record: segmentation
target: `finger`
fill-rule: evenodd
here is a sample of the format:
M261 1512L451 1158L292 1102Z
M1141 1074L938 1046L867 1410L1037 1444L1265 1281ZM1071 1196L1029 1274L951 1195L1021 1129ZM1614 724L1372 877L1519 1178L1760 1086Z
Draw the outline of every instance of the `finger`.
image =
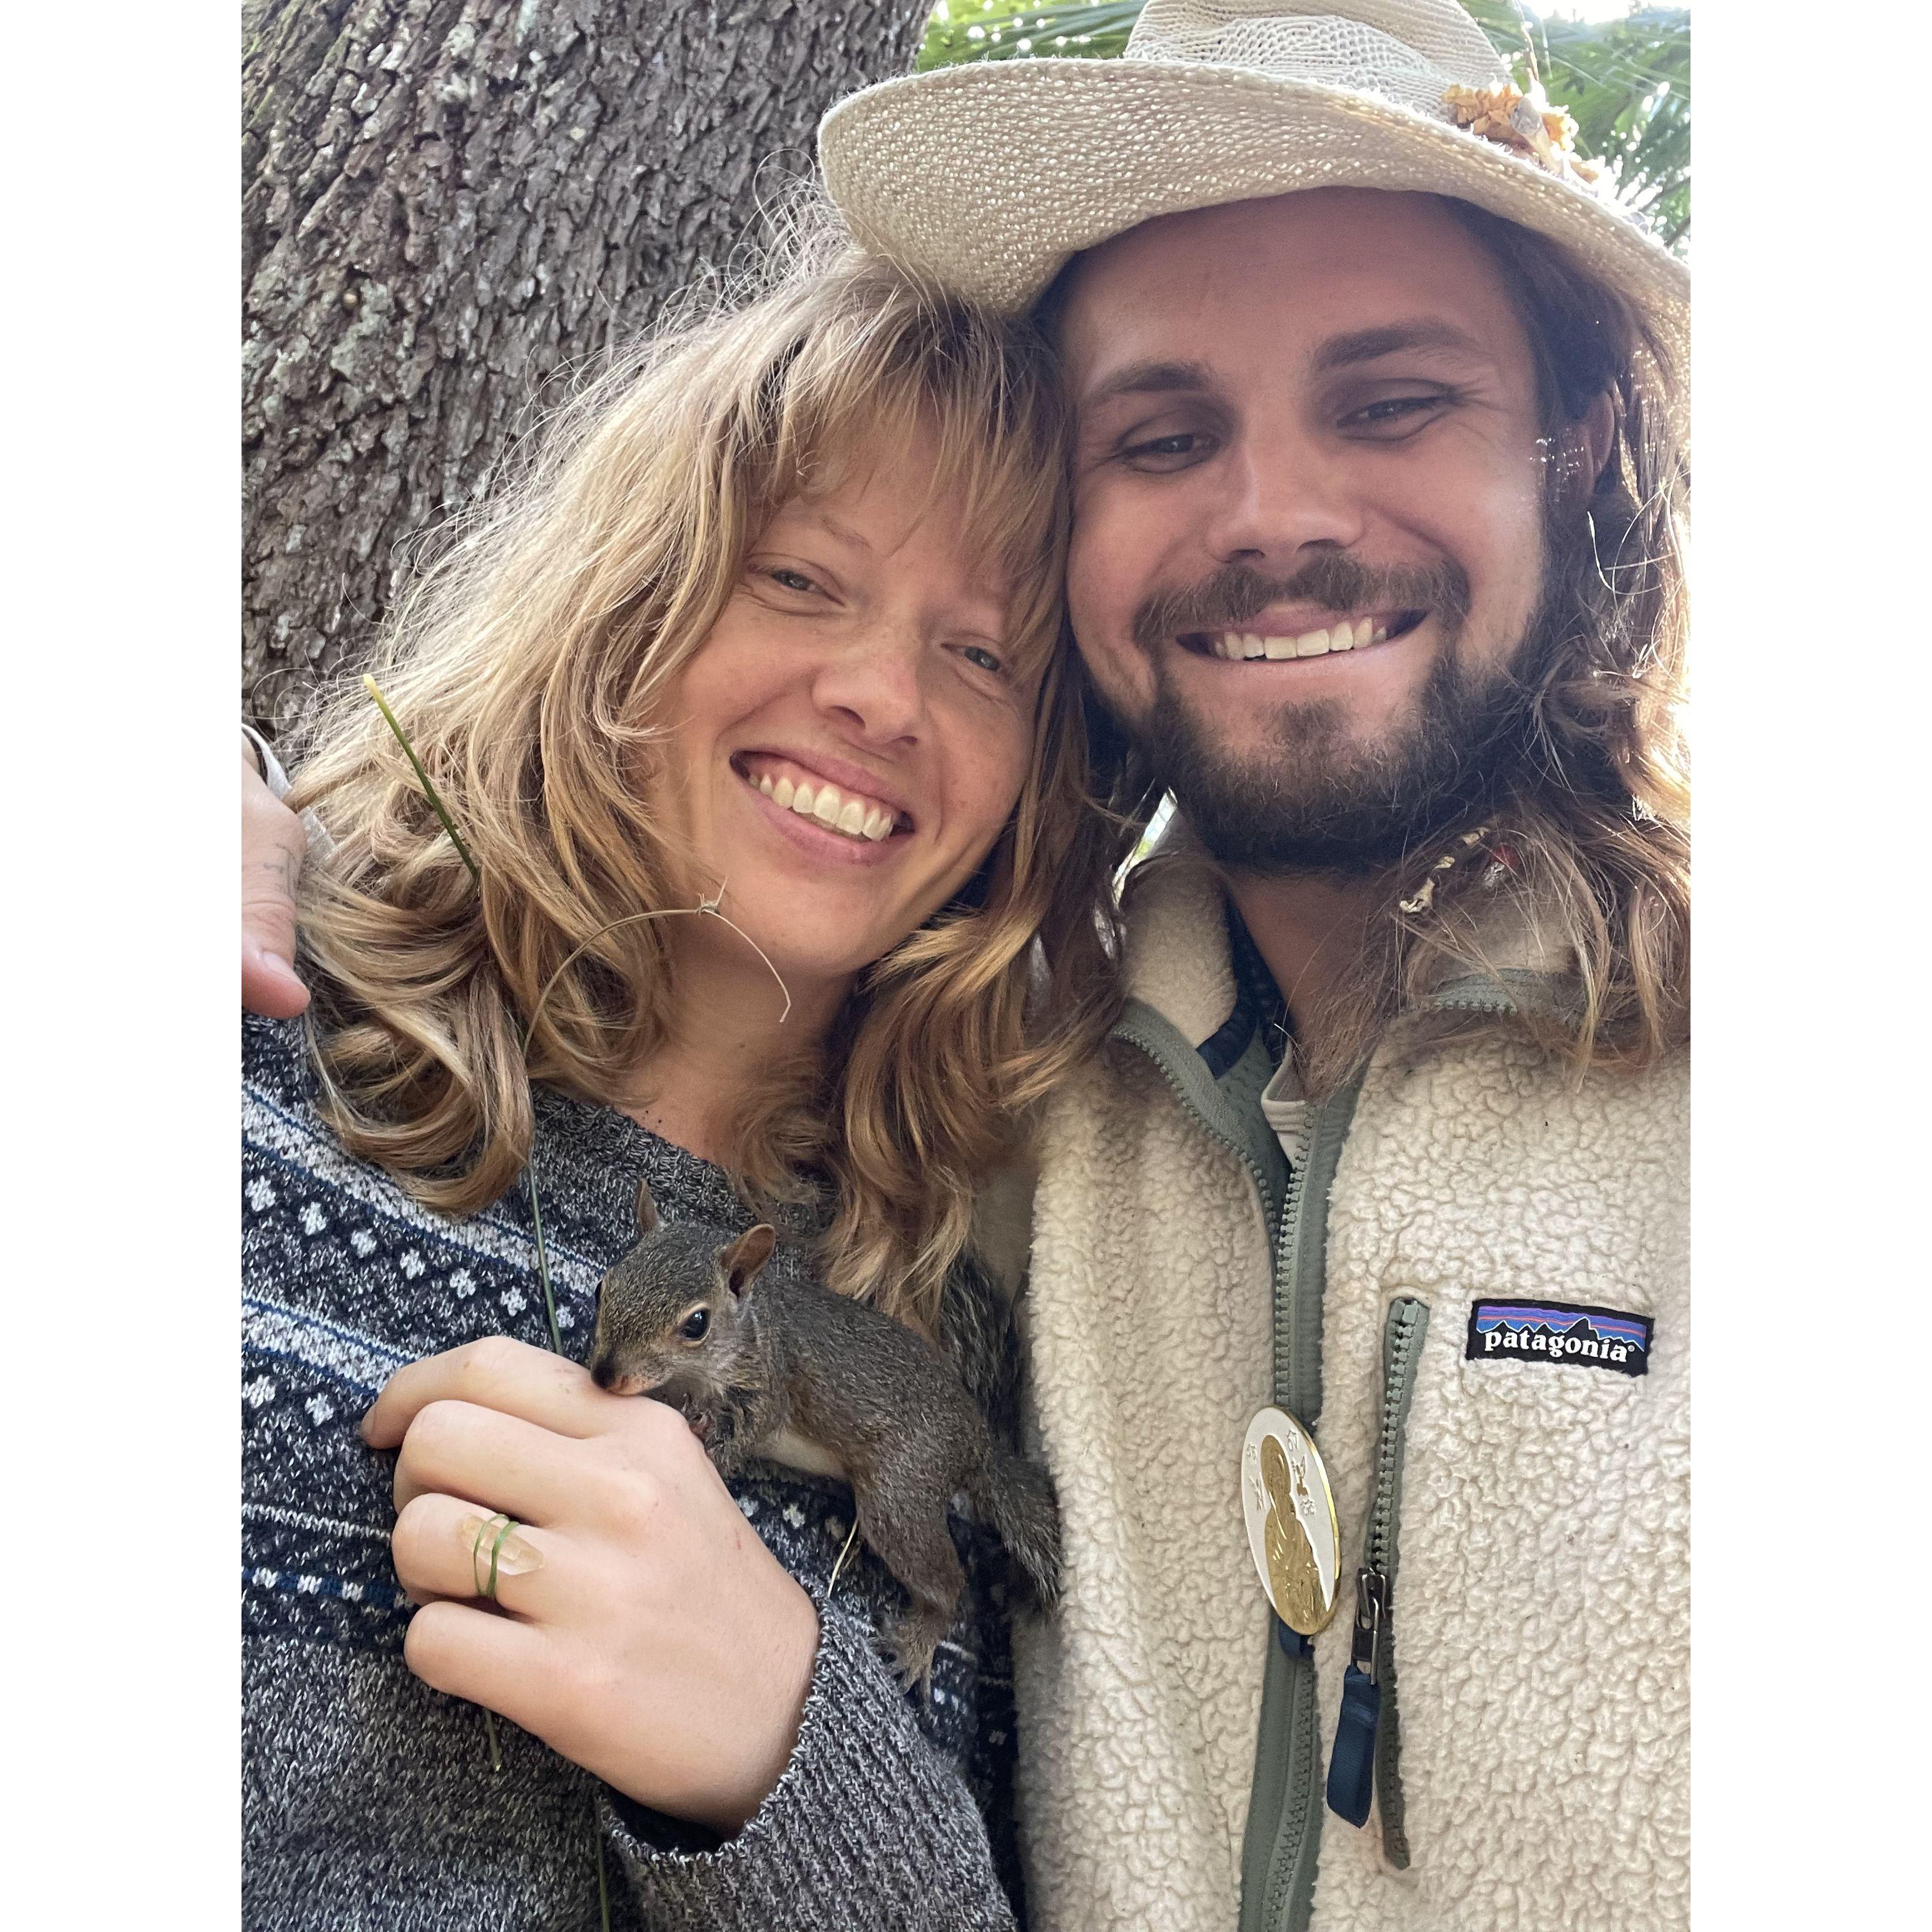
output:
M553 1672L550 1641L536 1627L464 1603L440 1601L424 1605L410 1619L405 1637L404 1658L408 1667L430 1688L481 1704L533 1732L532 1687L544 1684Z
M555 1576L551 1564L560 1550L557 1540L547 1533L454 1496L432 1492L416 1496L399 1513L392 1536L392 1550L398 1580L418 1605L443 1599L490 1599L513 1614L536 1615Z
M403 1441L394 1481L394 1500L399 1512L418 1496L431 1492L445 1492L491 1511L502 1510L533 1524L549 1524L570 1514L572 1501L592 1483L574 1439L498 1412L456 1401L439 1401L420 1412Z
M310 994L286 959L252 940L244 929L242 946L241 999L244 1010L270 1018L292 1018L306 1010Z
M399 1444L421 1410L433 1402L454 1400L498 1411L564 1436L588 1437L604 1430L634 1398L614 1396L597 1389L585 1369L554 1353L506 1336L490 1336L406 1366L392 1376L360 1425L364 1440L379 1449Z
M307 836L298 818L271 793L253 764L252 754L244 754L242 794L242 998L244 1007L269 1017L290 1018L306 1007L309 994L292 968L296 933L296 890L306 854Z

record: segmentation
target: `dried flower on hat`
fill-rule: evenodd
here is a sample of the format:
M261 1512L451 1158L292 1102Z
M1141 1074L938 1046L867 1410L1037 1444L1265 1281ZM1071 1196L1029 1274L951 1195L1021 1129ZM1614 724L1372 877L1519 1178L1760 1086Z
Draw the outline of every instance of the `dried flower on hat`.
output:
M1565 109L1550 104L1539 86L1530 97L1508 82L1485 89L1453 85L1445 90L1443 100L1456 125L1525 155L1550 172L1589 188L1598 181L1601 170L1577 157L1574 150L1577 125Z

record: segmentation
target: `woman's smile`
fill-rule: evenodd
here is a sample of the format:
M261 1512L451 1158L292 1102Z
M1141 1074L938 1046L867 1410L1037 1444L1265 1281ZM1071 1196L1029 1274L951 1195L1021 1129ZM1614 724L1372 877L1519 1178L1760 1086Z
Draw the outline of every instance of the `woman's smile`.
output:
M884 795L887 788L842 766L837 780L825 768L834 760L760 752L736 754L730 763L748 788L770 802L787 835L822 832L844 846L859 846L857 853L837 852L841 860L882 862L898 854L875 849L912 834L916 821L898 801ZM824 846L823 838L813 838L800 849L814 852ZM787 815L796 823L783 825Z

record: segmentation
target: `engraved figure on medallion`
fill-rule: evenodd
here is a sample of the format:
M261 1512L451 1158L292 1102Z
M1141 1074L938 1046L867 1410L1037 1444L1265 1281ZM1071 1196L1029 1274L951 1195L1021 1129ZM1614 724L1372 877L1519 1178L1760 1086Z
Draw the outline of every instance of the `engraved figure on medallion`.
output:
M1313 1504L1300 1471L1292 1466L1282 1442L1270 1435L1261 1444L1261 1474L1268 1499L1264 1538L1271 1594L1277 1613L1291 1628L1304 1635L1315 1634L1325 1622L1326 1604L1318 1559L1302 1516Z

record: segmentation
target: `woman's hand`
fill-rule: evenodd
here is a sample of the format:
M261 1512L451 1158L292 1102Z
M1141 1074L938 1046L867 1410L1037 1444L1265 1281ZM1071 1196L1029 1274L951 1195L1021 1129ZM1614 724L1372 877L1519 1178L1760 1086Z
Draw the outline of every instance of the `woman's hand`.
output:
M244 1009L270 1018L291 1018L304 1010L310 996L292 968L296 928L295 892L306 851L307 836L300 820L272 794L260 774L254 748L244 736L242 752L242 1001Z
M419 1605L405 1640L406 1662L430 1686L495 1710L639 1803L730 1832L744 1824L774 1786L791 1756L818 1649L818 1615L809 1598L753 1532L680 1413L655 1400L605 1394L576 1364L526 1343L496 1336L404 1368L387 1383L362 1427L376 1448L396 1448L394 1558L399 1580ZM484 1596L500 1523L483 1524L500 1510L518 1525L496 1549L496 1605Z

